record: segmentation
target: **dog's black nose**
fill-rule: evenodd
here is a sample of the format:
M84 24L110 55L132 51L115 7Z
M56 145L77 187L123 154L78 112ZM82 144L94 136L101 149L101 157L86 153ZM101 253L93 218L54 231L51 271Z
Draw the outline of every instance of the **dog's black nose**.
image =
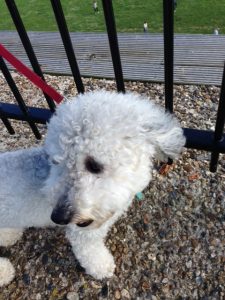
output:
M51 220L55 223L60 225L64 225L68 224L72 220L73 214L73 213L74 212L70 211L64 207L58 207L54 209L51 215Z

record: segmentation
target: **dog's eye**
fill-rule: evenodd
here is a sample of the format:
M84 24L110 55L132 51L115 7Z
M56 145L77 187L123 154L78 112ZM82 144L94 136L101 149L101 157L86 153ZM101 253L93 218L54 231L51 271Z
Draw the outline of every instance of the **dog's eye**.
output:
M91 219L88 220L76 223L77 226L80 227L86 227L93 223L93 220Z
M85 160L85 166L87 170L91 173L98 174L102 172L103 172L103 165L96 161L95 160L93 157L87 157Z
M52 164L56 165L60 164L59 163L57 160L53 159L52 160Z

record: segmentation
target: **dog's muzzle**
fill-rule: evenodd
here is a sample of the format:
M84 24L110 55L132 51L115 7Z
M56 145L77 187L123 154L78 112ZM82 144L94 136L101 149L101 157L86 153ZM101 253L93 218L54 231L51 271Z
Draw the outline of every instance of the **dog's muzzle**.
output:
M69 210L68 209L67 207L63 206L57 206L53 211L51 215L51 220L55 223L59 225L66 225L73 221L74 212ZM83 220L80 220L75 223L78 227L86 227L93 223L93 220L91 219L87 219Z

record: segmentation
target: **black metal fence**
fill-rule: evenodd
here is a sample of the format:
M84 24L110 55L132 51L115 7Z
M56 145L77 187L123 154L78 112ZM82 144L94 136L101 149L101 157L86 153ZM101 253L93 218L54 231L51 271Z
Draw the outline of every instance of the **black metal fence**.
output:
M49 119L54 111L55 105L53 101L48 95L44 95L48 104L49 109L33 107L27 107L2 57L0 55L0 68L15 97L17 104L9 104L0 102L0 117L10 134L15 133L10 123L9 119L14 119L27 121L31 128L37 139L42 138L35 123L46 123ZM212 152L210 166L210 171L216 171L218 161L220 153L225 153L225 136L224 132L225 114L225 72L224 70L216 122L214 131L210 131L187 128L183 128L187 140L186 147L195 149L208 151ZM164 43L164 59L165 91L165 108L173 113L173 71L174 63L173 58L174 48L174 20L173 15L174 13L173 0L163 0ZM115 22L112 0L102 0L105 19L111 53L117 88L118 92L125 92L124 82ZM79 93L84 93L85 89L82 80L67 26L60 0L50 0L59 30L77 89ZM14 0L5 0L10 13L30 62L35 73L44 80L44 76L42 72L20 15Z

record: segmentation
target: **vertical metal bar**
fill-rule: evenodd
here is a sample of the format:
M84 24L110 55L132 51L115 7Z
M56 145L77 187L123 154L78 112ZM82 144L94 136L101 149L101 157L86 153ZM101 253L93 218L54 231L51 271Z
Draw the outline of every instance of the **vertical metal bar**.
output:
M36 56L25 28L14 0L5 0L7 6L12 18L25 50L30 61L34 71L38 75L44 80L45 80L41 69ZM51 111L55 111L55 105L53 101L49 96L44 93L44 95Z
M1 109L1 106L0 109L0 118L5 126L9 133L9 134L13 135L11 134L15 134L15 132L11 125L10 121L6 118L3 116Z
M10 134L15 134L15 132L12 126L11 125L10 121L5 117L3 111L2 113L1 105L0 103L0 118L5 126L9 133ZM1 59L2 59L1 55L0 58Z
M112 0L102 0L103 7L105 19L107 30L110 47L112 59L114 70L117 87L117 91L125 93L125 89L123 75L121 62L119 48L115 21L112 3Z
M55 16L57 23L61 36L67 56L70 66L76 85L77 89L79 93L84 93L84 88L79 69L75 55L73 47L70 36L65 18L60 0L51 0L51 2Z
M222 80L220 96L217 114L217 116L214 134L214 141L216 142L221 141L222 138L223 140L223 135L225 120L225 63L224 65L223 76ZM214 172L217 170L217 166L219 157L219 152L213 152L211 155L210 167L210 171L213 172Z
M165 108L172 113L173 111L173 80L174 48L174 10L173 3L174 5L174 0L163 0L163 11L164 33L164 67L165 89Z
M31 128L34 134L37 139L41 139L41 136L37 127L35 124L29 116L28 110L22 97L6 65L2 57L0 57L0 68L11 90L13 94L16 99L19 106L25 117L26 122L27 121Z
M219 156L219 152L214 152L211 154L210 167L210 171L212 172L216 172L218 163Z

